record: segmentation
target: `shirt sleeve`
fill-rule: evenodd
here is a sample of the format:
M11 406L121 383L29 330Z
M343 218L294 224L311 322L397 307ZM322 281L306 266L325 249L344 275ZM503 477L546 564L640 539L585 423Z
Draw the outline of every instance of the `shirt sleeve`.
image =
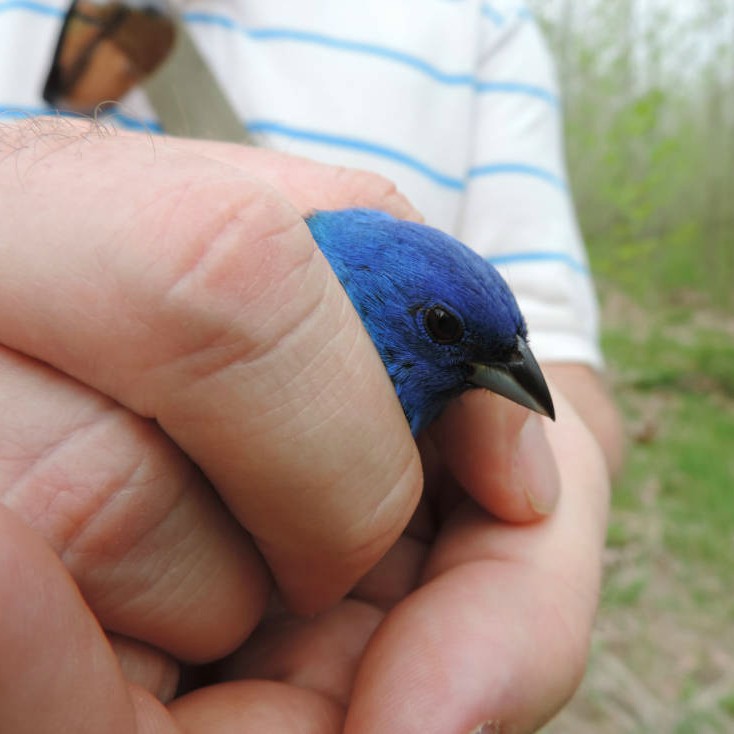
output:
M578 362L600 367L603 361L598 341L598 308L588 262L577 221L564 158L562 112L554 66L546 43L530 14L514 2L493 2L491 16L482 17L485 33L478 63L472 153L464 206L459 227L459 237L497 266L512 288L527 319L532 349L540 361Z

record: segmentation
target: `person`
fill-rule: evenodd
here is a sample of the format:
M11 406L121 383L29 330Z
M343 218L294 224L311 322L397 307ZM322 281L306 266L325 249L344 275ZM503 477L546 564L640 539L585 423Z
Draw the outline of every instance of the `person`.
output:
M123 100L115 125L49 116L40 95L65 8L60 0L29 4L0 0L0 48L17 50L0 58L0 267L1 272L0 571L0 730L18 732L226 732L236 730L371 733L532 731L551 718L576 687L583 671L598 594L610 477L622 462L619 418L601 380L592 291L563 174L559 115L547 54L531 17L510 0L484 5L462 2L296 3L189 4L183 13L191 32L262 147L151 136L151 113L141 89ZM366 205L443 227L501 264L528 319L533 348L552 386L558 421L551 423L483 390L465 393L414 443L378 356L302 221L308 210ZM211 684L176 696L179 665L218 661Z

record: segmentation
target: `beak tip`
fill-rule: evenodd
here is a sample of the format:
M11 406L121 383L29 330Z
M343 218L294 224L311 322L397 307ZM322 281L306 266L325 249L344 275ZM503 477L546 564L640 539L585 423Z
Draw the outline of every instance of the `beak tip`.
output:
M518 336L517 343L518 359L504 364L472 364L474 371L471 382L476 386L488 389L555 421L556 417L554 404L549 390L539 366L523 338Z
M551 421L555 422L556 418L554 405L549 393L549 397L547 405L544 406L544 415L550 419Z

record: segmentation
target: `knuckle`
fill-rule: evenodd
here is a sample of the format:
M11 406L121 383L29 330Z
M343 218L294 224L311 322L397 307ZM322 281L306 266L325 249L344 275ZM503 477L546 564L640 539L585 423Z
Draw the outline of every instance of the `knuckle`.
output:
M142 420L103 398L99 398L84 409L79 409L74 420L57 432L52 432L33 448L24 443L22 449L24 456L15 479L3 492L3 502L46 539L79 582L85 577L89 568L100 563L114 563L128 552L150 528L148 513L133 523L122 521L121 513L135 512L136 498L145 495L152 484L162 484L150 495L156 497L156 502L165 501L168 493L160 490L171 486L164 478L177 471L177 454L148 421Z
M341 167L335 170L335 183L338 189L344 192L345 198L352 201L355 206L363 206L375 208L388 212L400 218L415 219L421 217L408 200L399 190L393 181L377 173L356 169Z
M181 359L201 377L218 371L234 361L245 360L271 347L316 308L323 288L324 267L314 267L315 246L300 215L271 188L248 179L239 179L237 187L221 183L190 186L177 194L177 200L169 209L160 239L175 243L175 248L165 260L164 283L153 283L154 300L145 317L154 321L151 334L174 334L164 354L158 349L158 356L168 368Z
M181 211L192 213L181 221L169 221L167 236L180 243L171 260L171 280L166 290L166 296L172 305L200 307L200 298L206 302L206 312L211 314L210 308L240 311L241 307L256 307L261 297L299 266L309 253L299 246L305 243L297 234L302 220L282 199L266 188L248 186L234 192L218 186L196 186L185 189L171 219Z
M373 486L380 486L379 482L385 482L385 469L388 465L392 470L389 476L388 490L383 496L376 498L373 504L362 513L350 536L350 553L366 568L372 567L397 540L407 527L420 499L423 483L422 471L417 452L409 442L403 442L404 449L398 454L389 455L389 446L381 455L383 459L378 466L373 467L375 479ZM382 474L377 475L381 466Z

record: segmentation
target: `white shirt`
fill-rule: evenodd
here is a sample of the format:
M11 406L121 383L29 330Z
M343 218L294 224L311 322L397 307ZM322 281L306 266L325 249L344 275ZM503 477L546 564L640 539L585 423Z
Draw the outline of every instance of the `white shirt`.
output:
M496 264L510 284L527 319L532 349L540 361L571 361L600 366L596 302L568 185L562 142L562 113L552 61L528 9L514 0L238 0L181 0L178 4L193 37L244 123L262 145L331 163L376 171L393 180L431 224L454 235ZM49 113L41 94L67 5L64 0L0 0L0 119ZM136 89L123 102L115 118L121 126L156 128L155 117L142 91Z

